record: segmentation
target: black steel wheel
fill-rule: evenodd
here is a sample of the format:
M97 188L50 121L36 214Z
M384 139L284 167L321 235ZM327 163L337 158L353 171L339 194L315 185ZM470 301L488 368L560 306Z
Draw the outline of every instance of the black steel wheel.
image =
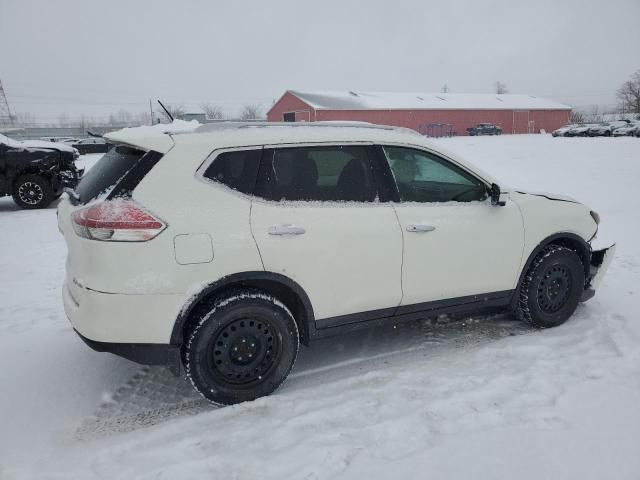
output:
M565 322L574 312L584 291L585 275L583 264L578 254L574 251L566 247L558 245L550 245L542 250L532 262L519 287L519 296L516 311L517 317L542 328L557 326Z
M265 318L256 318L249 317L237 319L218 331L216 336L211 339L208 349L212 354L208 356L209 368L223 382L239 385L247 385L258 382L279 362L282 351L278 337L274 335L275 327Z
M537 290L537 298L538 304L541 310L546 313L554 313L561 309L566 302L571 292L572 282L571 270L564 264L551 264L543 274L543 279L539 282Z
M297 326L289 310L273 296L257 291L243 291L227 295L198 308L192 318L194 327L185 335L186 343L183 349L183 360L187 374L195 388L207 399L217 404L232 404L250 400L272 393L285 379L292 367L297 354L299 343Z
M47 179L38 175L30 174L20 176L14 183L13 192L13 199L21 208L29 209L46 208L54 199L54 197L50 183Z

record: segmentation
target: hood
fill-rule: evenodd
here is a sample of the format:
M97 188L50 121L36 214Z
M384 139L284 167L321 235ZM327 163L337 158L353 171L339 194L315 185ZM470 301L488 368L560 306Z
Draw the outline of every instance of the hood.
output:
M75 154L78 151L73 147L66 144L46 141L34 140L17 141L0 134L0 143L7 145L11 148L29 150L53 150Z
M582 203L575 199L569 196L561 195L552 193L544 192L531 192L519 190L514 190L520 194L532 195L546 198L553 201L561 201L573 203Z

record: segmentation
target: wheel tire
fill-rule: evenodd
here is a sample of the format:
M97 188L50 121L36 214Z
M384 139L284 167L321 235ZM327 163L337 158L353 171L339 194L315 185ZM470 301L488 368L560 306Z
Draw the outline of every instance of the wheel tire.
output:
M245 290L232 293L202 306L194 314L196 325L188 334L183 351L183 359L187 375L195 389L205 398L213 403L226 405L249 401L270 394L278 388L288 375L295 361L299 346L299 337L296 323L290 311L273 296L259 291Z
M50 183L46 178L33 174L21 175L14 183L13 194L13 199L17 205L24 209L34 209L45 208L50 205L54 198L53 192Z
M606 131L605 134L605 136L610 137L612 135L611 131Z
M555 245L549 245L533 261L521 283L519 290L519 297L516 312L518 318L541 328L547 328L561 325L574 313L584 290L585 275L582 261L576 252L566 247Z

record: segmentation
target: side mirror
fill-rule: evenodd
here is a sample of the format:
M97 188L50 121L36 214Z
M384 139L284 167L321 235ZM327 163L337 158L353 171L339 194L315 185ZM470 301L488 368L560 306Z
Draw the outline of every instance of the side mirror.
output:
M492 183L491 187L490 192L491 201L492 205L500 206L504 206L506 205L506 201L505 200L502 196L500 186L495 183Z

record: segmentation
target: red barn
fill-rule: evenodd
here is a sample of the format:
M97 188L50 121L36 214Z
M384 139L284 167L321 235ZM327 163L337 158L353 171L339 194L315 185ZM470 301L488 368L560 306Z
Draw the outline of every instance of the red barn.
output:
M272 107L267 114L268 121L363 121L378 124L392 125L410 128L429 136L466 135L468 128L480 123L491 123L501 127L504 133L535 133L545 130L549 132L570 122L571 107L549 100L529 95L515 94L481 94L360 92L304 92L288 90Z

